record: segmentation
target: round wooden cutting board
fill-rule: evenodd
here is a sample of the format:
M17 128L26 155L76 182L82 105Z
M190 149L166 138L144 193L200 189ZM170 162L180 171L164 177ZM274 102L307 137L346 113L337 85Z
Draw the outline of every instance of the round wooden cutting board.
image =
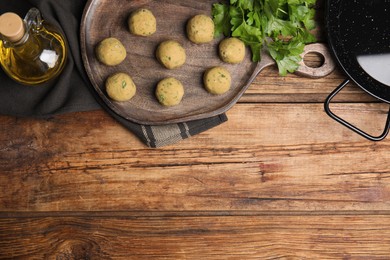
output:
M203 0L162 0L158 1L144 0L90 0L85 7L81 25L81 47L84 64L89 78L98 94L111 109L124 118L137 123L149 125L157 125L181 122L205 118L220 114L226 111L234 105L250 84L252 74L256 73L256 63L251 62L251 52L247 49L245 60L241 64L233 65L223 63L218 56L218 46L220 39L215 39L211 43L199 45L190 42L186 36L185 28L188 20L196 14L205 14L211 16L212 4L217 1ZM126 72L132 77L137 87L137 93L131 100L124 102L115 102L108 97L105 91L105 81L107 77L116 72ZM159 43L170 39L175 40L181 43L186 50L187 58L185 65L177 69L171 70L166 69L155 59L155 52ZM119 65L112 67L106 66L98 62L95 53L95 49L98 43L108 37L114 37L120 40L127 50L127 58ZM167 108L159 104L154 94L157 83L165 77L174 77L182 82L185 92L182 102L176 106ZM157 19L157 32L150 37L141 37L130 34L127 25L127 19L131 12L141 7L151 10ZM211 95L204 89L202 79L204 72L209 68L214 66L223 66L230 71L232 78L232 85L230 90L222 95Z

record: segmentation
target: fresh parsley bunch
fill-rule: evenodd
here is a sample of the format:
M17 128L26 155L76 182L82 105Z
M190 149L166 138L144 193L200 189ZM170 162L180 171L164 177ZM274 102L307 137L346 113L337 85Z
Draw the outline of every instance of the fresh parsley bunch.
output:
M222 34L239 38L251 49L252 55L252 60L256 62L261 60L260 53L262 48L266 47L272 57L277 63L280 75L285 75L289 72L292 73L299 67L298 63L301 59L300 54L304 51L305 44L315 42L317 38L309 32L316 27L314 19L315 13L314 5L317 0L230 0L230 3L217 3L213 5L212 12L213 18L215 25L215 36L218 37Z

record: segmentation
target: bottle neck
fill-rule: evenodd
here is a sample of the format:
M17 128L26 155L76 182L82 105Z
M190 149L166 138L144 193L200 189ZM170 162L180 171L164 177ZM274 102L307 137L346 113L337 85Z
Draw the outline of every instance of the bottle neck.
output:
M9 41L8 45L15 47L17 47L21 46L27 42L30 38L30 34L29 31L25 31L25 32L20 40L19 40L15 42Z

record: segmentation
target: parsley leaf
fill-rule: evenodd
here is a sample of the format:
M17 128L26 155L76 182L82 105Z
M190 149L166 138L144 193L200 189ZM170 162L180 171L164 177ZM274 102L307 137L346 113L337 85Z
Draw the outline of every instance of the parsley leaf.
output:
M314 29L316 25L314 20L315 12L314 6L317 0L230 0L223 4L219 3L213 5L212 12L213 18L215 25L215 37L222 35L236 37L242 40L246 45L250 47L252 54L252 60L256 62L261 60L261 50L265 47L278 66L280 75L284 75L294 72L298 67L305 44L315 42L316 38L310 31Z
M215 26L215 37L219 37L221 34L228 35L229 35L231 30L230 23L229 7L227 5L219 4L214 4L212 9L212 13Z

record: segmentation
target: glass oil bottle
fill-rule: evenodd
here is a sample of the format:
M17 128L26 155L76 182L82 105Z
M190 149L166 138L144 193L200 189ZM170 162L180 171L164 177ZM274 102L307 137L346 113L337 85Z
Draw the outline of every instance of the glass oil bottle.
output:
M38 9L31 8L23 21L16 13L5 13L0 16L0 62L1 66L8 76L20 83L27 85L37 85L48 81L58 76L62 71L66 63L67 51L65 37L55 28L43 20Z

